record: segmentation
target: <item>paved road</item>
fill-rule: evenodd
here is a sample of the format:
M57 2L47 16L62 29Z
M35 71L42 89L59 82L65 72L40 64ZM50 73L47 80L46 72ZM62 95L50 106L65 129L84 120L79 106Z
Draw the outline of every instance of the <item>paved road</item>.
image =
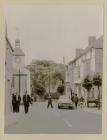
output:
M57 107L55 105L53 109L49 108L48 110L46 107L47 103L45 102L41 102L43 103L37 102L39 103L35 103L31 106L28 114L24 114L24 111L18 121L12 125L7 128L6 129L6 133L14 133L19 134L17 133L24 134L41 134L39 133L46 134L63 134L61 133L70 134L96 134L101 133L102 123L102 118L100 114L91 113L80 110L79 109L75 110L57 109Z

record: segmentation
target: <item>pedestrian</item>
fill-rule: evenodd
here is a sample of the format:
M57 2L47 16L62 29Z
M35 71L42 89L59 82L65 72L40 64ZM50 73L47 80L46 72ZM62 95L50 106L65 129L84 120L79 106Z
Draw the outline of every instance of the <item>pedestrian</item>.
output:
M28 96L27 91L25 91L25 94L23 96L23 102L24 106L25 114L27 114L29 109L29 105L31 104L31 99L29 95Z
M20 111L20 107L21 99L20 95L18 95L17 91L16 94L16 112L18 113Z
M71 98L72 102L74 102L74 94L73 92Z
M48 109L50 105L52 109L53 108L52 101L52 96L50 94L48 98L48 103L47 107Z
M83 108L84 104L84 99L82 95L79 100L80 102L80 107Z
M15 113L17 109L16 110L17 106L16 99L16 95L15 91L12 95L12 105L13 113Z
M73 94L72 89L71 88L71 98Z
M77 109L78 102L79 100L76 93L74 97L75 106Z

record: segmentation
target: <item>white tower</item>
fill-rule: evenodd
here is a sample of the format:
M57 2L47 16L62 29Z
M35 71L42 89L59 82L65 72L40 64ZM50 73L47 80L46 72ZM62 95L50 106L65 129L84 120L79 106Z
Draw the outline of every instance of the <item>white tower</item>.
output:
M30 83L30 75L29 71L25 68L25 54L22 50L20 46L20 39L17 37L15 40L15 46L13 54L13 62L14 72L13 76L14 82L14 86L13 86L16 91L16 93L17 91L19 95L20 93L21 97L22 97L26 90L27 92L28 90L29 95L30 93L30 87L29 89Z

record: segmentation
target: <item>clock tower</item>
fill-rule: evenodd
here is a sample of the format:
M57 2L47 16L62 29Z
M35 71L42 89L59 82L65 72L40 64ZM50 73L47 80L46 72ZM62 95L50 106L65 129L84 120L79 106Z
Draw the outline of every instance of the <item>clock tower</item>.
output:
M15 48L13 54L13 65L17 70L17 66L19 68L24 67L25 59L25 54L20 47L20 41L21 40L17 39L15 41Z
M28 91L30 95L30 87L29 89L30 83L30 75L28 71L25 67L25 54L22 50L20 46L20 41L21 40L17 39L15 41L15 46L13 54L13 69L14 67L13 78L14 80L13 81L14 85L13 83L13 87L18 94L22 97L24 96L22 95L26 92L24 91Z

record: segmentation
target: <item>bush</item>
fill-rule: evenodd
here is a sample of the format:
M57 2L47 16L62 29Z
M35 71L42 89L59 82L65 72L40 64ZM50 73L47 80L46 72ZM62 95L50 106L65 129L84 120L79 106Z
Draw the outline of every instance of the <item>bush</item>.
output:
M35 93L40 96L44 96L46 90L45 89L41 84L36 84L35 87Z
M60 94L57 92L52 94L51 94L53 99L59 99Z
M53 93L50 93L52 97L52 99L59 99L60 94L57 92ZM44 99L47 100L49 95L47 92L44 96Z
M62 96L64 91L64 86L63 85L59 85L61 86L58 86L57 90L58 94L59 92Z
M44 96L44 99L47 100L49 95L47 92Z
M88 91L90 91L92 87L92 82L89 76L87 76L84 80L82 86Z

